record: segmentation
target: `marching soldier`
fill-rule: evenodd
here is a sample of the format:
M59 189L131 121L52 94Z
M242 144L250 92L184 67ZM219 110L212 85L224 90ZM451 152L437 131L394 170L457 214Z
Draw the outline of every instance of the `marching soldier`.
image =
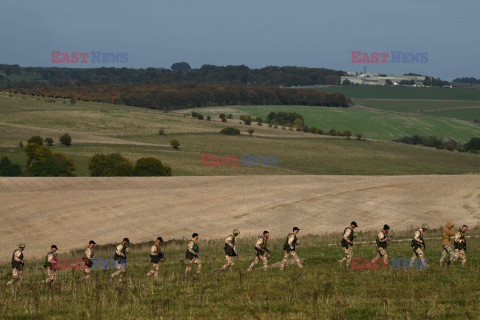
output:
M262 236L258 239L255 245L255 258L254 260L248 268L247 271L248 272L252 271L253 269L258 263L261 260L263 264L263 270L267 270L268 266L268 261L270 253L270 251L267 247L268 237L269 239L269 233L268 231L264 231Z
M300 230L299 228L295 227L294 226L293 231L293 232L288 235L285 242L283 247L284 251L284 255L280 269L283 270L288 260L289 256L292 256L296 262L299 268L302 269L303 267L298 256L295 251L296 247L299 243L297 236Z
M157 279L158 275L159 266L159 262L163 259L164 255L161 251L161 246L163 242L163 241L162 237L158 237L156 240L155 244L151 247L150 257L153 269L151 271L147 273L146 277L151 277L149 276L154 275L154 278Z
M187 262L187 266L185 271L185 275L188 276L190 272L193 263L197 263L197 277L200 273L201 269L201 262L199 258L198 257L199 250L198 241L198 236L197 232L192 234L192 239L189 243L187 247L186 256Z
M467 246L465 238L465 234L469 228L465 225L463 225L455 235L454 238L454 248L455 256L454 261L455 261L459 258L461 258L462 267L464 267L465 269L466 263L466 256Z
M443 247L442 255L440 261L440 266L445 266L445 262L446 262L446 266L450 266L454 262L455 258L455 254L453 249L453 245L451 243L451 238L454 234L453 227L454 229L454 223L452 222L447 222L442 232L442 249Z
M94 247L96 244L96 242L90 239L88 247L85 249L83 257L85 274L84 278L81 280L86 281L90 280L91 274L91 270L93 263L92 259L94 258Z
M350 225L350 227L348 227L344 230L344 234L342 240L341 239L341 244L344 249L345 254L346 256L342 259L338 261L341 266L346 260L346 267L348 268L351 262L353 255L353 241L356 236L354 232L354 229L358 226L356 222L352 221Z
M41 281L41 283L45 283L46 284L50 283L55 284L57 280L57 274L56 265L58 261L57 258L58 256L57 251L58 249L56 245L52 245L51 247L51 251L47 253L44 264L44 268L46 268L47 272L47 277L46 279Z
M424 234L429 228L427 224L423 224L421 228L420 228L415 231L413 239L411 243L413 254L411 258L410 264L410 268L412 268L415 260L418 257L421 261L422 264L426 269L428 266L425 259L424 253L421 248L425 249L425 242L423 239Z
M12 257L12 279L7 282L5 286L9 286L18 280L18 286L22 286L23 276L23 271L24 265L23 252L25 248L25 243L20 243L17 249L13 252Z
M385 267L388 263L388 256L386 250L388 246L388 242L390 241L389 230L390 228L386 223L381 231L380 229L376 239L377 251L378 252L376 258L374 258L371 262L372 264L376 263L380 260L383 259L383 264Z
M124 238L122 242L121 243L117 245L114 256L115 263L117 271L113 273L110 277L110 280L113 281L114 277L119 276L119 282L122 282L125 271L126 266L127 264L127 260L126 256L129 252L129 248L128 247L129 243L130 243L128 238Z
M220 270L221 271L226 270L224 269L230 268L229 271L233 271L233 267L235 263L234 259L237 255L235 244L236 237L241 233L238 229L234 229L232 234L228 236L225 240L225 244L224 248L226 261L225 265L222 266Z

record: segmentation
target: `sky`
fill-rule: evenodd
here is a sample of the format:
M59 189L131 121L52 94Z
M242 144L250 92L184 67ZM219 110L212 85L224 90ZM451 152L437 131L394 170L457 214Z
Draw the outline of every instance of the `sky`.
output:
M126 67L130 68L169 67L175 62L186 61L195 69L205 64L220 65L246 65L254 69L270 65L315 67L349 71L360 71L367 65L367 71L392 74L416 73L435 76L447 80L467 76L480 77L480 17L480 0L401 0L340 0L334 1L312 0L244 0L240 1L224 0L91 0L73 1L3 0L0 6L0 64L18 64L22 66L91 67ZM127 53L128 59L125 63L52 63L52 51L60 51L69 55L75 52ZM352 50L368 54L387 52L390 56L388 63L352 63ZM426 53L428 58L425 63L392 63L391 51L406 53Z

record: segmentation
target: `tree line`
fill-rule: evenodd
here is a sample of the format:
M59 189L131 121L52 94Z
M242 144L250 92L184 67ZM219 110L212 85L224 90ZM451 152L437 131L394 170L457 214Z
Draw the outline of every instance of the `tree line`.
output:
M196 85L153 85L110 85L51 87L23 88L7 90L11 92L49 97L110 103L164 110L172 110L196 107L204 107L228 105L295 105L341 107L348 107L349 103L345 95L341 93L327 92L322 92L312 89L307 89L251 86L241 85L210 85L206 84Z
M421 146L439 149L445 149L451 151L467 152L478 153L480 152L480 138L478 137L471 138L469 142L465 143L465 144L454 139L445 140L441 138L433 136L427 136L413 135L411 136L405 136L401 138L393 140L395 142Z
M312 68L289 66L284 67L272 66L256 69L252 69L244 65L231 66L223 66L205 65L197 69L191 69L189 65L184 63L172 64L172 69L158 68L135 69L131 68L77 68L37 67L21 67L17 65L0 64L0 89L15 87L32 87L48 85L57 86L68 86L73 84L81 86L87 85L106 84L191 84L195 83L235 85L284 86L325 85L340 84L340 78L345 72L322 68ZM24 77L19 81L14 81L12 75L30 75L31 77Z

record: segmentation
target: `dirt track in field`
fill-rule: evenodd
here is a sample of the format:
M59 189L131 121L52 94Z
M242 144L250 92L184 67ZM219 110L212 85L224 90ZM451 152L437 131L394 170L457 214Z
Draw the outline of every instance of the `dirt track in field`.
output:
M28 257L41 257L48 251L51 244L57 244L62 252L83 247L91 238L102 244L119 242L125 235L133 242L148 241L160 235L165 239L188 237L194 232L198 232L202 238L220 238L229 234L234 227L240 228L243 236L254 236L267 228L273 237L284 237L294 225L300 227L303 234L309 233L314 234L341 232L351 220L357 220L360 230L377 229L387 223L395 230L411 229L426 221L435 228L451 219L456 225L463 224L476 225L480 220L480 175L450 176L432 176L245 176L141 178L0 178L0 241L2 245L0 256L2 262L8 262L18 242L26 242L27 246L25 253Z

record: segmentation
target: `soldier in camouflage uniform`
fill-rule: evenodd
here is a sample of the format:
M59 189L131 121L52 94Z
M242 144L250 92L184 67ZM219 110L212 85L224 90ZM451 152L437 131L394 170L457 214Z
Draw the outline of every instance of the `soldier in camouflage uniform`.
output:
M82 280L84 281L88 281L90 279L91 275L91 270L93 263L92 259L94 259L94 247L96 244L96 242L90 239L88 247L85 250L83 256L84 267L85 275Z
M151 247L150 257L152 265L152 269L151 271L147 273L146 277L151 277L149 276L154 275L154 279L157 279L158 275L159 267L159 262L163 259L164 255L161 251L161 246L163 242L163 241L162 237L158 237L156 240L155 244Z
M440 266L443 266L442 267L446 265L447 267L453 264L455 258L455 254L453 249L453 245L451 243L451 238L454 234L454 223L450 221L447 223L442 231L442 250L443 248L442 255L440 261Z
M258 263L261 260L263 264L263 270L267 270L268 266L268 260L270 253L269 249L267 248L267 244L269 236L269 232L267 231L263 231L263 236L259 237L255 245L255 258L254 260L248 268L247 271L248 272L252 271L253 269Z
M41 281L41 283L45 283L46 284L50 283L55 284L57 280L57 272L56 265L58 261L58 256L57 251L58 249L56 245L52 245L51 248L51 252L47 253L44 264L44 267L47 271L47 277L46 279Z
M345 254L346 256L342 259L338 261L341 267L346 260L346 267L348 268L351 262L353 255L353 241L356 236L354 232L354 229L358 226L356 222L352 221L349 228L348 226L344 231L344 233L341 241L341 245L344 249Z
M9 286L11 285L16 281L18 280L18 286L22 285L23 278L23 274L24 262L23 252L25 248L25 243L20 243L17 249L13 252L11 266L12 264L12 279L7 282L5 286Z
M119 276L119 282L122 282L124 276L125 270L127 263L127 258L126 256L129 252L128 244L130 243L128 238L124 238L122 242L121 243L117 245L114 256L115 263L117 271L113 273L110 277L111 282L117 276Z
M421 228L417 229L414 234L413 241L412 239L411 245L413 253L410 263L410 268L412 268L417 256L421 261L422 264L425 268L429 266L426 263L424 252L423 253L422 249L422 245L425 250L425 242L423 239L424 234L429 228L427 224L423 224Z
M461 258L462 267L464 267L465 269L466 263L466 256L467 246L465 238L465 234L468 230L468 227L464 224L455 235L454 238L454 248L455 256L454 261L455 261L459 258Z
M385 224L382 230L380 230L378 234L376 239L377 251L378 252L376 258L372 259L371 264L375 264L379 261L383 259L383 265L386 266L388 265L388 256L386 250L388 246L388 242L390 241L389 232L390 227L386 224Z
M285 242L283 247L284 251L284 255L280 268L283 271L285 266L288 261L289 256L292 256L296 262L299 268L302 269L303 267L298 256L295 251L296 247L299 243L297 236L300 230L299 228L295 227L294 226L293 231L293 232L288 235Z
M185 272L185 275L188 276L190 272L193 263L197 263L197 277L200 273L201 269L201 262L198 256L199 250L198 243L197 245L198 239L198 234L193 232L192 236L192 240L188 243L186 254L187 264Z
M225 244L224 249L226 256L225 255L226 261L226 263L221 267L220 271L222 271L230 267L229 272L233 271L233 267L235 263L235 258L237 255L235 244L236 237L241 233L238 229L234 229L232 234L228 236L225 240Z

